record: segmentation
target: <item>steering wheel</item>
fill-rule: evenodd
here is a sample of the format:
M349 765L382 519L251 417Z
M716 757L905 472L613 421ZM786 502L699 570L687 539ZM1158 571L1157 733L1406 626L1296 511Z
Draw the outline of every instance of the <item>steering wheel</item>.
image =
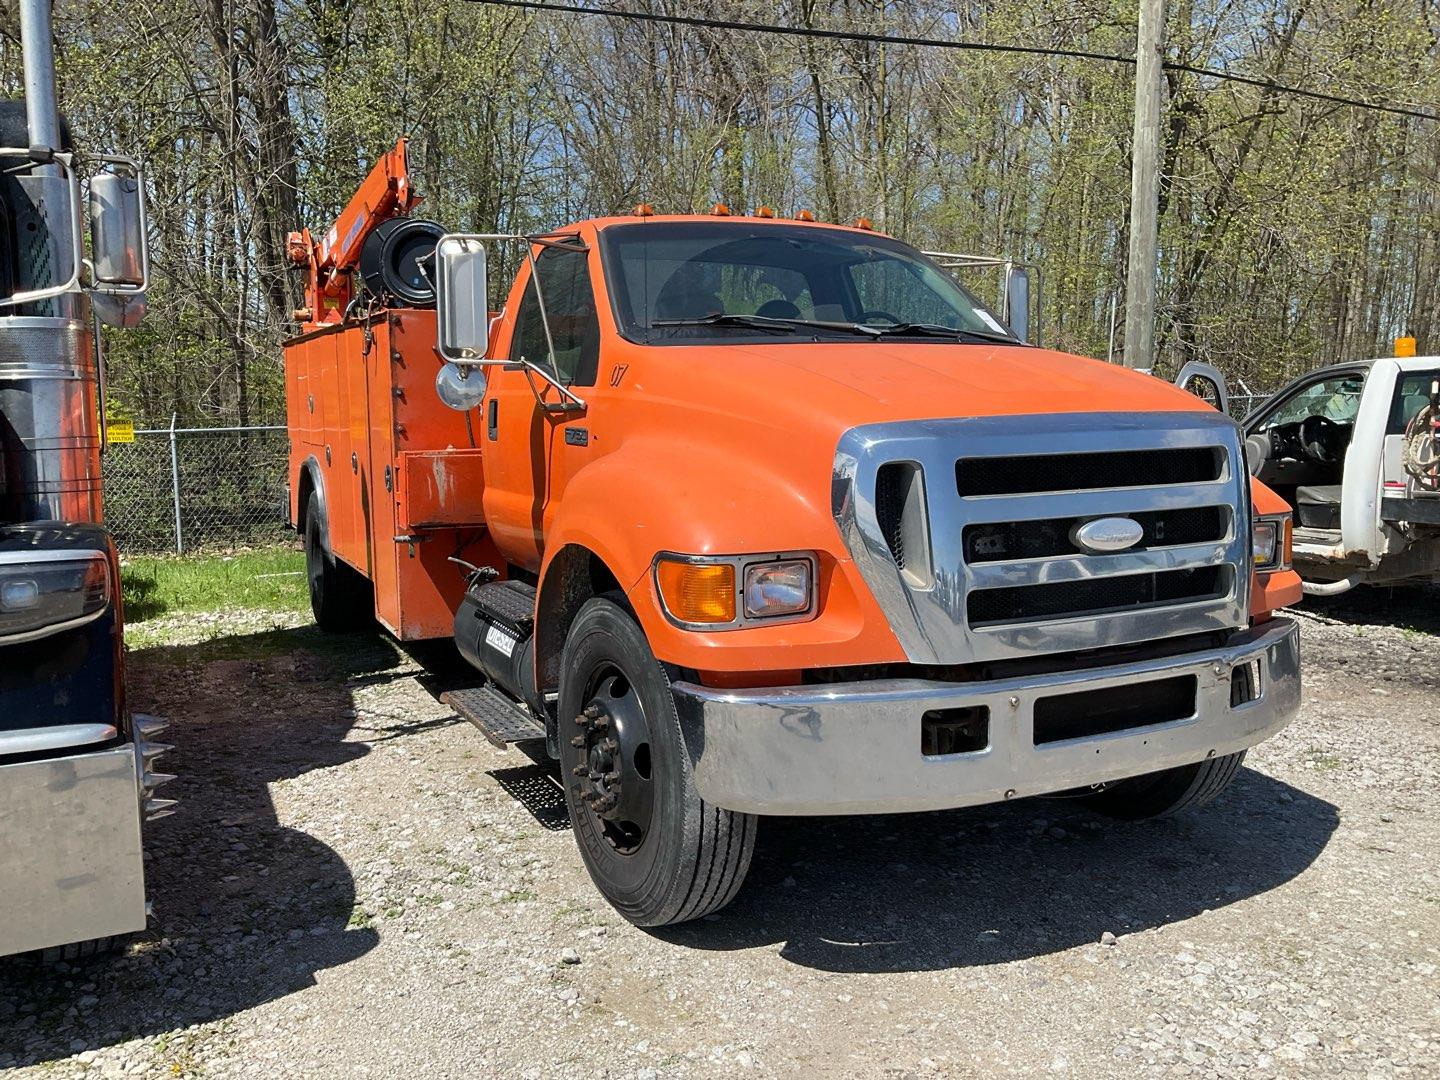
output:
M1337 460L1333 444L1339 434L1340 424L1323 415L1311 415L1301 420L1299 428L1300 440L1306 454L1321 463L1333 463Z
M902 320L890 312L878 309L862 310L860 320L861 324L869 325L877 321L882 321L894 325L900 324Z

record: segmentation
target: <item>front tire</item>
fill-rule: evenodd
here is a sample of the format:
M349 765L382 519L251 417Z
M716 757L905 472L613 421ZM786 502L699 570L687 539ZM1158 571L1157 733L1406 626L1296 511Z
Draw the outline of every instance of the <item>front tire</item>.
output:
M667 672L653 654L637 621L614 600L596 597L582 606L564 645L558 706L560 761L572 825L585 865L600 892L627 920L639 926L655 927L693 920L726 906L733 898L747 873L754 846L757 818L708 805L696 792Z
M1085 802L1092 808L1111 817L1132 821L1169 816L1210 803L1233 781L1245 757L1245 750L1187 765L1126 779L1085 797Z

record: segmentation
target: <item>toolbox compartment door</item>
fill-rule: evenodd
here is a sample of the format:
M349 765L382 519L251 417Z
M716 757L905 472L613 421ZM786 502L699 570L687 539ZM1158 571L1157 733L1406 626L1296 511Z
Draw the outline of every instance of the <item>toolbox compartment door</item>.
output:
M480 526L484 521L482 498L484 489L482 451L478 449L445 449L447 450L401 452L398 456L399 476L397 495L399 526L404 533L426 528Z

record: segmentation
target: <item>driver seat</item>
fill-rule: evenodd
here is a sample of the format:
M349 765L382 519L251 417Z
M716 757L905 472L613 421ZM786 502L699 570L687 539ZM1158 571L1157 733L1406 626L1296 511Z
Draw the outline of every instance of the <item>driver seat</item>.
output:
M1296 489L1296 503L1298 523L1302 527L1332 530L1341 529L1341 509L1342 485L1316 485L1312 486L1301 486Z

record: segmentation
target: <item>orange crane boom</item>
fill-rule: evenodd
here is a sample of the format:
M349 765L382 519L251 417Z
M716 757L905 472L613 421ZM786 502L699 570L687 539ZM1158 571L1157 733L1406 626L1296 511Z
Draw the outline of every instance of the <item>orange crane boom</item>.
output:
M287 248L291 261L307 268L305 306L295 312L296 321L316 325L341 322L353 296L353 275L366 237L385 220L408 213L423 200L411 187L407 157L408 139L403 137L378 160L340 215L318 242L307 228L287 234Z

